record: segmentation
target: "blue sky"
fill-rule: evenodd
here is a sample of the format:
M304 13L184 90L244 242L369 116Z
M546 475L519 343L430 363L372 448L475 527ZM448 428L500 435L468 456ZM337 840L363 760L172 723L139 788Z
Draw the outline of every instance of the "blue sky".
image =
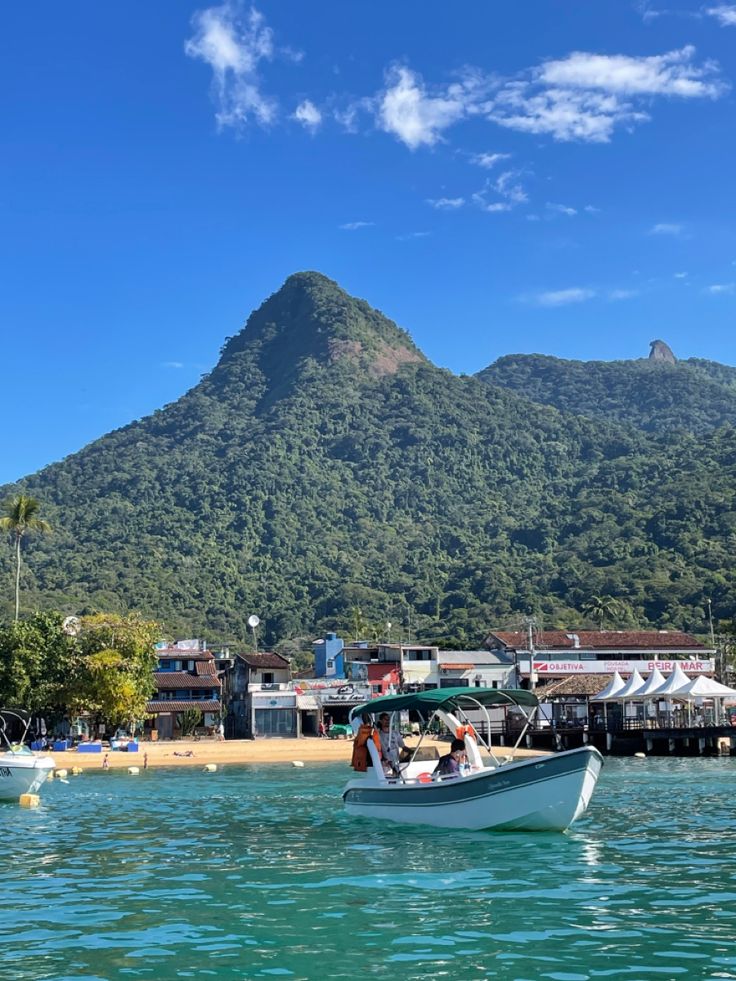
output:
M275 0L210 6L178 0L55 3L30 1L4 9L0 86L3 125L0 129L0 308L5 366L0 393L5 420L0 482L19 478L178 397L215 363L223 338L236 332L252 309L297 269L319 269L400 322L432 360L457 372L474 372L506 353L535 352L582 359L645 357L653 337L668 340L676 354L736 363L736 225L734 221L736 3L614 0L468 0L461 4L423 0Z

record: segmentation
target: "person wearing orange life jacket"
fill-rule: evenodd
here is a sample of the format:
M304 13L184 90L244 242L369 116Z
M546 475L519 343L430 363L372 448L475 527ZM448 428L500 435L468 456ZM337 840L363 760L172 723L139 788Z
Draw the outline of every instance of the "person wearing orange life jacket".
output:
M457 728L455 733L456 739L464 740L465 736L470 735L478 743L478 736L472 725L468 724L466 725L462 725Z
M361 717L361 724L354 738L351 765L356 772L365 772L372 763L367 745L372 739L380 758L381 750L380 737L373 724L369 713L364 713Z

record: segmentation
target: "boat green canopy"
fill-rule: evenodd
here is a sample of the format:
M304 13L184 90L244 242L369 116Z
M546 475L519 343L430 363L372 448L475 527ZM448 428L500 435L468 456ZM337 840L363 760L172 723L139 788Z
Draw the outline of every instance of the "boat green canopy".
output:
M406 694L378 697L353 708L350 714L351 718L363 713L392 712L411 709L435 711L440 708L462 708L465 702L465 708L472 707L473 702L484 706L501 705L512 705L535 707L539 704L537 698L532 692L522 689L497 689L478 687L455 687L428 690Z

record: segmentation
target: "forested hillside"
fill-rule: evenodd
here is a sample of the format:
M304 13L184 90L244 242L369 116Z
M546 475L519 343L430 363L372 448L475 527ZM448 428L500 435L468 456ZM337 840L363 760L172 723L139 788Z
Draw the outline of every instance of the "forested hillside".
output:
M704 360L694 359L673 364L647 359L611 362L579 362L538 355L511 355L502 358L479 373L478 377L489 384L500 385L536 402L586 416L630 425L648 432L680 430L696 433L706 432L724 424L736 425L736 369Z
M720 408L707 410L704 398L689 425L654 425L655 405L636 426L622 409L603 419L580 404L554 407L550 383L521 395L490 378L457 377L432 365L395 324L318 273L294 274L226 344L214 370L176 403L103 438L17 485L37 497L57 532L28 542L23 577L23 605L78 611L136 609L166 623L173 632L225 640L245 637L248 614L260 614L268 644L303 636L331 625L345 630L357 606L367 622L394 622L394 637L407 630L458 645L477 645L489 626L534 611L548 624L578 625L582 605L595 593L621 599L626 623L702 630L707 595L721 617L734 614L736 444L728 385L714 373L678 365L672 375L692 392L718 390ZM2 551L5 608L11 609L11 547ZM634 396L651 369L635 362L625 390ZM667 404L670 420L688 419L680 396ZM508 381L511 358L497 364Z

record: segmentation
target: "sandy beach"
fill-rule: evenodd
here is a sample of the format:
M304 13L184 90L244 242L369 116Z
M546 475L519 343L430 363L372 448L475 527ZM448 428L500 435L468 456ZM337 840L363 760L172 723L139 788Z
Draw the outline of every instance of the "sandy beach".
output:
M296 739L228 740L223 742L181 740L159 743L139 743L139 752L104 751L100 754L79 753L75 750L51 753L57 768L101 769L106 755L111 768L143 767L146 754L148 768L170 766L203 766L208 763L227 764L313 762L350 762L352 747L352 740L336 739L303 738ZM520 750L516 751L519 757L525 756L546 755L538 751ZM447 743L437 742L440 753L446 752L449 747ZM510 748L498 748L499 755L510 754Z

